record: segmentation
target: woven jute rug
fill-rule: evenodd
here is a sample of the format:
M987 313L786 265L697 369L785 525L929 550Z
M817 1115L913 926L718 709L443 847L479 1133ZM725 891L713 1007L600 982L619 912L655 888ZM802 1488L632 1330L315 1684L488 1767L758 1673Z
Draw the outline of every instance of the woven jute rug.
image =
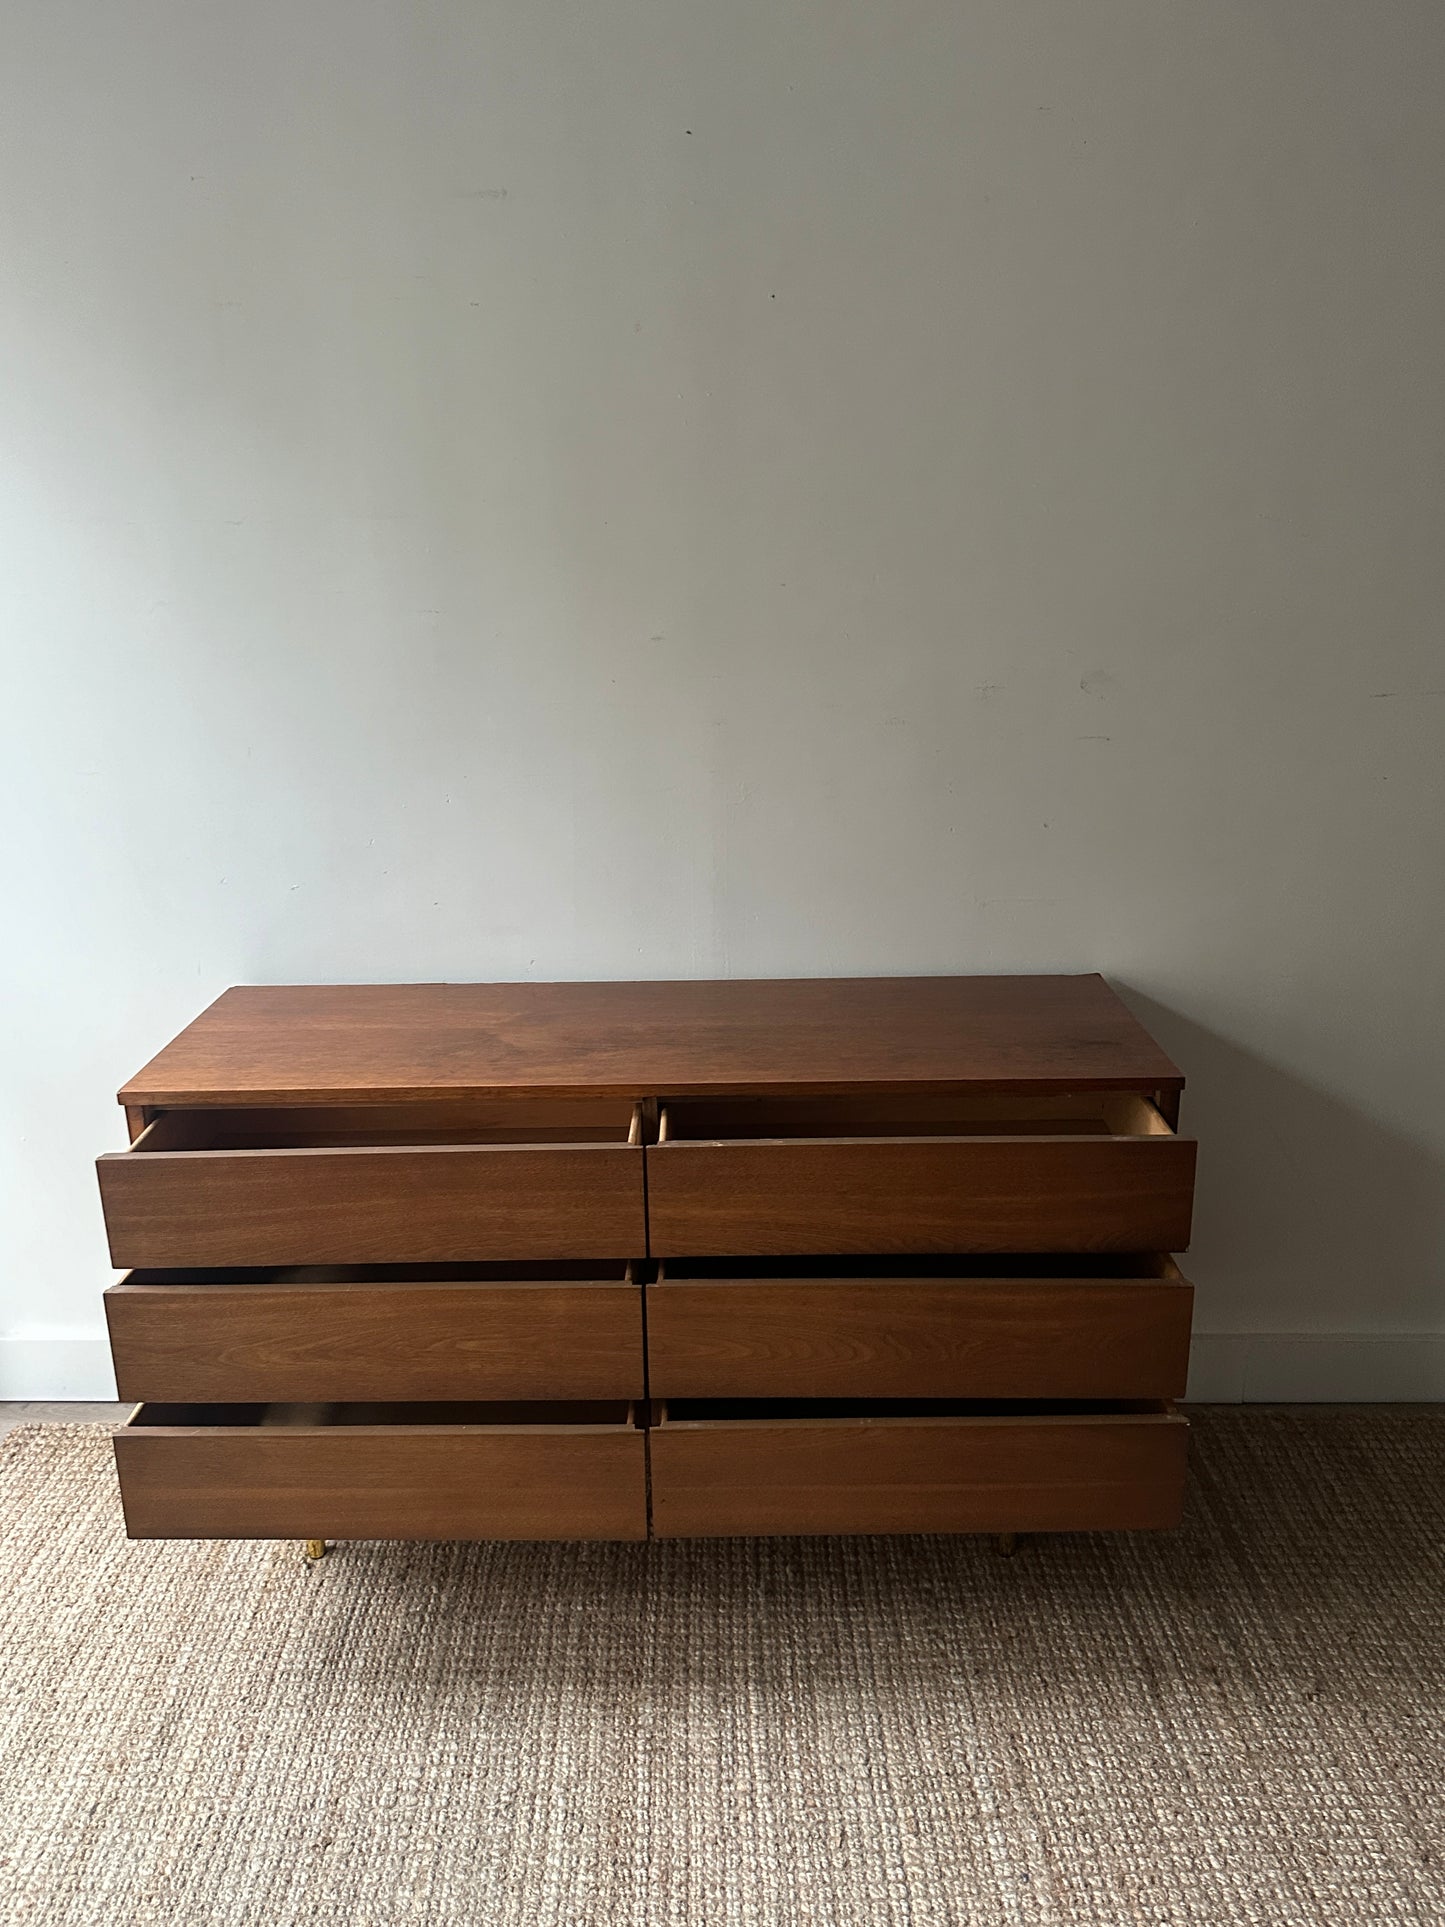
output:
M13 1434L0 1453L3 1576L0 1920L103 1927L324 1923L345 1927L593 1927L1075 1923L1383 1927L1444 1919L1445 1408L1198 1413L1190 1521L1178 1534L1033 1540L1011 1561L973 1539L693 1542L666 1546L346 1545L311 1569L293 1544L128 1544L123 1537L107 1438L99 1427L38 1428Z

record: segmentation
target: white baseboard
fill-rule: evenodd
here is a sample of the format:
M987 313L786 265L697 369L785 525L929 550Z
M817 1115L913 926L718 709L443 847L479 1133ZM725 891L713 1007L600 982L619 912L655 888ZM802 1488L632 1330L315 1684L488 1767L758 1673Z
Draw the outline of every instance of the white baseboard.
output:
M0 1339L0 1401L116 1401L116 1392L108 1342L105 1337L56 1336L50 1337L17 1336Z
M1197 1334L1192 1343L1188 1399L1204 1403L1269 1402L1360 1402L1445 1401L1445 1334L1263 1333L1259 1334ZM113 1401L116 1395L108 1345L104 1337L21 1337L0 1338L0 1401Z
M1403 1334L1327 1333L1195 1334L1187 1397L1201 1403L1270 1402L1431 1402L1445 1400L1445 1333Z

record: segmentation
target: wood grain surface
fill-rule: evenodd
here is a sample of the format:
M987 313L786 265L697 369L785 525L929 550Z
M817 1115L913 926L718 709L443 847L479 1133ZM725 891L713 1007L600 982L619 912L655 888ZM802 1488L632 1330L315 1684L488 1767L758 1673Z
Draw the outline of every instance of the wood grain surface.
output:
M133 1538L536 1539L641 1539L647 1536L645 1435L626 1423L478 1428L404 1425L287 1427L151 1424L144 1406L136 1422L115 1435L115 1452L128 1535Z
M652 1256L1015 1251L1181 1250L1189 1243L1196 1147L1192 1141L1159 1136L1146 1138L1058 1137L809 1140L723 1143L667 1142L648 1148L648 1214Z
M120 1398L177 1401L564 1399L640 1398L645 1388L640 1287L621 1276L610 1281L346 1282L121 1282L104 1293L118 1392Z
M1184 1395L1188 1366L1192 1289L1167 1258L1156 1277L895 1277L687 1279L668 1272L646 1290L650 1389L654 1397L1054 1398L1168 1398Z
M531 1147L446 1145L394 1148L123 1152L100 1157L98 1172L113 1265L119 1268L496 1259L634 1257L646 1251L642 1149L624 1144Z
M226 992L122 1089L127 1106L325 1102L564 1092L628 1096L805 1092L871 1086L1178 1090L1183 1076L1099 975L683 982L241 987Z
M659 1538L769 1534L941 1532L1090 1531L1171 1526L1181 1515L1187 1446L1187 1423L1174 1413L1040 1417L666 1422L650 1433L653 1532Z

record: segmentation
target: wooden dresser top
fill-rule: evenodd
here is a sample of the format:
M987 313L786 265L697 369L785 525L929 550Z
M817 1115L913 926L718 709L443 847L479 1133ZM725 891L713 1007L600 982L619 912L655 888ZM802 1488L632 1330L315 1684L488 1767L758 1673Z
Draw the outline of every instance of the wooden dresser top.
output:
M923 1090L969 1085L993 1090L1181 1089L1184 1077L1099 975L800 980L240 987L228 990L122 1088L119 1101L134 1106L293 1104L564 1093L616 1097L836 1093L864 1087Z

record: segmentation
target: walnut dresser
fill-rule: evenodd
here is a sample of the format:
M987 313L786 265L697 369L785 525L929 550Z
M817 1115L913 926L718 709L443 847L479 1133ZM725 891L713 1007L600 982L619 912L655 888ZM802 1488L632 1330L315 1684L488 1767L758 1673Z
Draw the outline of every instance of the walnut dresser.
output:
M316 1555L328 1539L615 1538L834 1532L1023 1532L1170 1526L1182 1507L1187 1425L1170 1402L1185 1389L1192 1293L1170 1254L1189 1241L1196 1146L1176 1134L1182 1075L1098 976L804 981L238 988L224 994L122 1090L132 1144L97 1165L113 1263L129 1272L106 1296L118 1392L137 1409L114 1441L127 1526L132 1537L298 1537Z

